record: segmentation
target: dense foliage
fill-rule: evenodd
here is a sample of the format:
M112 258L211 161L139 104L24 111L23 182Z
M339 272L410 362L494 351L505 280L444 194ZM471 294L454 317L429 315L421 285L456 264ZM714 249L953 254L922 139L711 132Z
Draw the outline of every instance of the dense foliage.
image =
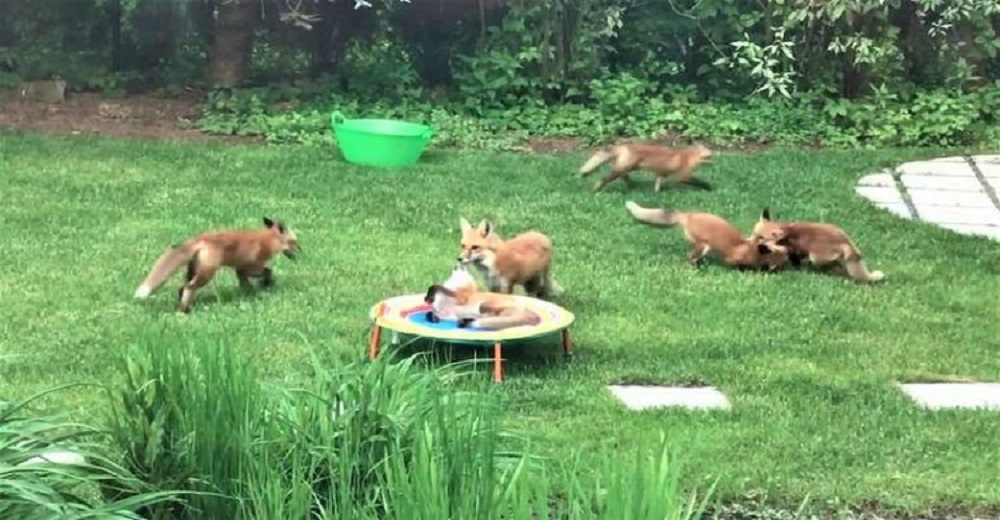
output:
M0 5L0 85L58 77L66 80L70 91L99 89L109 94L143 90L222 87L211 73L224 59L247 64L238 81L210 93L201 127L210 132L266 135L271 142L310 142L330 139L329 111L336 107L350 116L392 116L432 123L438 130L436 144L502 148L516 147L530 137L574 137L593 142L627 135L651 138L679 136L716 142L790 143L840 146L933 145L975 144L995 138L994 119L999 103L1000 0L830 0L823 2L720 0L508 0L451 0L422 0L376 3L336 0L248 2L249 15L234 29L215 0L164 2L156 0L23 0ZM214 51L222 41L239 37L245 37L246 57Z

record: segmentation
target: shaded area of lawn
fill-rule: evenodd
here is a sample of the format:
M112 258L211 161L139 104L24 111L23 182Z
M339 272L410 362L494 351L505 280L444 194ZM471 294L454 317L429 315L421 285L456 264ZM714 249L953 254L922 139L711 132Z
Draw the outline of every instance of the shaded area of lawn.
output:
M0 136L0 160L4 173L4 247L0 248L0 398L9 400L64 382L108 380L114 357L136 340L227 339L276 378L306 378L306 345L322 345L330 356L346 359L365 355L368 307L388 295L420 291L448 274L458 248L458 218L491 218L505 237L533 227L551 235L556 247L554 275L568 292L556 301L576 313L577 358L566 364L556 343L509 351L505 386L491 389L487 365L483 367L483 389L502 392L511 426L532 432L542 453L558 455L583 447L595 453L653 442L662 428L683 449L687 482L699 486L718 476L725 497L761 491L789 506L808 492L817 500L851 504L872 501L913 509L937 505L1000 506L1000 482L989 456L1000 451L995 412L923 412L890 385L895 378L1000 378L1000 342L997 328L1000 258L996 243L896 218L852 194L858 176L904 160L940 155L934 151L827 152L775 151L759 154L722 154L699 174L717 188L714 192L672 188L654 195L651 177L639 175L639 187L630 193L618 182L596 197L574 176L584 153L559 157L437 153L410 170L378 171L347 165L328 150L136 142L8 135ZM686 244L680 231L661 231L632 223L623 205L627 197L641 204L717 212L747 231L764 205L781 218L836 221L852 235L873 268L887 272L886 284L870 288L808 271L772 276L728 271L713 263L697 271L685 264ZM305 253L298 263L278 260L275 290L248 297L239 294L231 271L200 292L191 316L175 315L176 277L149 301L133 302L131 294L165 246L210 227L258 227L263 215L282 219L299 233ZM735 405L731 412L627 412L603 388L613 382L684 382L694 380L719 386ZM97 400L83 389L72 400L46 403L90 416Z

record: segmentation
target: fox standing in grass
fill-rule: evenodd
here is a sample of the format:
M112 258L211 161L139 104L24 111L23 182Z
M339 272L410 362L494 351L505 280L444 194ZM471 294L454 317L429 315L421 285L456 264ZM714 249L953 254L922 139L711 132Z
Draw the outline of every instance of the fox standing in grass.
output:
M886 278L882 271L869 271L867 266L859 250L844 230L834 224L811 222L780 222L772 220L768 209L764 207L750 237L751 240L774 242L787 246L790 256L790 261L797 266L804 259L817 266L839 265L852 280L863 282L877 282Z
M487 278L491 292L512 293L515 285L522 285L526 294L539 298L543 298L563 292L556 282L551 275L552 245L549 237L537 231L527 231L508 240L502 239L496 232L491 222L484 218L475 228L464 218L460 218L461 237L459 262L475 265Z
M274 282L272 269L267 265L277 254L283 254L293 261L301 250L296 235L281 222L264 217L263 221L265 228L261 230L216 231L203 233L180 244L175 244L160 256L145 279L133 295L137 298L146 298L163 285L169 277L186 264L187 271L184 285L178 291L179 311L185 313L190 311L195 292L210 282L220 267L226 266L235 269L241 289L251 289L250 278L259 278L261 287L270 287Z
M654 208L643 207L632 201L626 201L626 207L635 220L649 225L659 227L681 226L685 236L691 245L688 262L696 267L707 254L712 253L720 257L725 265L736 268L776 271L788 261L788 253L786 248L773 242L754 242L742 236L739 230L724 218L708 213L683 212Z
M620 177L630 189L635 185L628 174L637 170L648 170L655 174L654 192L660 192L664 180L671 175L680 183L708 190L712 189L710 184L691 175L695 168L702 163L712 162L712 151L701 144L680 148L674 148L645 143L630 142L611 146L596 152L584 164L579 171L579 178L587 176L603 164L613 159L611 170L606 176L596 183L592 191L597 192Z
M526 307L519 303L513 295L500 293L479 291L475 280L468 271L467 265L460 262L456 266L448 280L441 284L434 284L429 287L424 300L432 305L432 310L427 313L428 321L435 323L443 319L457 319L459 329L468 327L492 330L503 329L533 323L535 318Z

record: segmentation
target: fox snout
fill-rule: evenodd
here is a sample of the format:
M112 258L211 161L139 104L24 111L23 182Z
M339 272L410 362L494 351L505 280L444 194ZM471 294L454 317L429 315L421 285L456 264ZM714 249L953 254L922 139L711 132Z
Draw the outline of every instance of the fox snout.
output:
M285 249L282 252L283 255L291 260L295 261L301 253L301 246L296 242L291 244Z

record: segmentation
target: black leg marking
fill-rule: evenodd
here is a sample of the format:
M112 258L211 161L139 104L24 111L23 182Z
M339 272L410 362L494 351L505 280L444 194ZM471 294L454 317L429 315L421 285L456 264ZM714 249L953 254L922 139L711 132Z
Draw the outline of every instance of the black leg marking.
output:
M268 267L269 268L264 268L260 277L260 286L263 288L268 288L274 286L274 277L272 269Z

